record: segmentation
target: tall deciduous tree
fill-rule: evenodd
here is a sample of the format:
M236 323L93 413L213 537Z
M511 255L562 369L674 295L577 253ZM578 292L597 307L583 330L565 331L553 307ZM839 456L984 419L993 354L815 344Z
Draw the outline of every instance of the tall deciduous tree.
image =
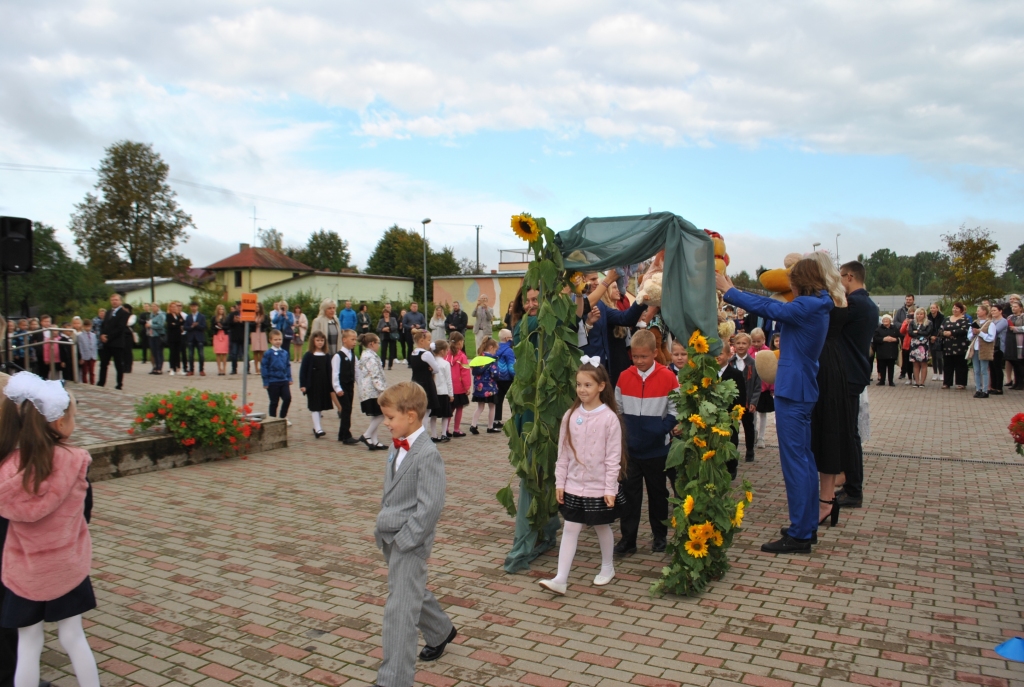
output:
M336 231L321 229L310 234L305 248L293 252L292 257L320 271L340 272L351 268L351 255L347 241L343 240Z
M945 253L949 260L949 269L946 284L947 293L970 302L985 297L995 295L999 289L992 263L999 248L998 244L992 240L990 231L980 227L970 228L963 224L956 233L942 235L943 239L946 243Z
M261 247L270 249L281 252L283 245L283 233L272 227L267 229L258 229L257 236Z
M415 278L414 292L418 300L423 300L422 284L423 270L423 238L414 230L408 230L394 225L385 232L368 260L366 273ZM451 248L445 247L438 251L432 250L428 239L427 246L428 276L454 275L459 273L459 265Z
M1007 257L1005 266L1007 271L1012 272L1019 280L1024 280L1024 242Z
M96 268L106 278L148 276L151 251L155 273L163 275L180 272L188 268L189 262L173 250L178 244L187 240L186 228L194 226L191 217L178 207L175 193L167 182L169 167L149 144L121 140L108 148L98 170L97 195L87 194L71 216L71 229L80 252L86 256L89 265Z

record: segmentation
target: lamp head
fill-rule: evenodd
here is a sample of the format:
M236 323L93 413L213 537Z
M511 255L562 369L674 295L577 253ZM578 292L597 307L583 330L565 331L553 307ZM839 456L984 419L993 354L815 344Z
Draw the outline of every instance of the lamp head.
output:
M428 224L432 221L431 220L430 218L426 218L420 221L423 225Z

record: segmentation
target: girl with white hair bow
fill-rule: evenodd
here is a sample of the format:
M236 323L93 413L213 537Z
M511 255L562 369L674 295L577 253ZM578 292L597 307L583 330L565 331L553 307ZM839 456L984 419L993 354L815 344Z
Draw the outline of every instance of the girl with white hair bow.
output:
M86 450L68 445L67 441L75 427L76 403L59 381L45 381L32 373L24 372L12 376L4 390L5 399L0 410L0 516L9 521L4 542L2 581L6 591L0 611L0 626L18 630L18 653L14 687L38 687L41 655L44 644L44 622L57 622L59 639L70 659L81 687L99 687L97 666L82 626L82 614L97 607L89 575L92 559L91 539L88 531L89 487L86 476L92 458Z

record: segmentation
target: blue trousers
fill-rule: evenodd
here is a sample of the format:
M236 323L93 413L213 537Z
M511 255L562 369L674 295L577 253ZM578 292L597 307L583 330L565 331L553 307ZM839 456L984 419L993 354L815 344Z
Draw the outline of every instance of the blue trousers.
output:
M780 449L781 467L786 488L790 520L789 536L798 539L809 539L818 526L818 511L819 485L817 469L810 446L811 438L811 416L815 402L799 402L776 395L775 400L776 424Z

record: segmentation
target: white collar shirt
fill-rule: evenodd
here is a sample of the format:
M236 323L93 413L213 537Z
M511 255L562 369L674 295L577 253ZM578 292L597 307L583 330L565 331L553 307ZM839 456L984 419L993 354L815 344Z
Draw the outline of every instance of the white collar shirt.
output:
M644 381L652 374L655 369L656 365L652 364L650 368L646 371L642 371L637 368L637 370L642 380Z
M400 467L402 462L408 453L408 451L404 448L399 448L395 460L395 465L394 469L396 473ZM424 433L424 428L421 424L421 427L405 438L411 448L420 435Z

